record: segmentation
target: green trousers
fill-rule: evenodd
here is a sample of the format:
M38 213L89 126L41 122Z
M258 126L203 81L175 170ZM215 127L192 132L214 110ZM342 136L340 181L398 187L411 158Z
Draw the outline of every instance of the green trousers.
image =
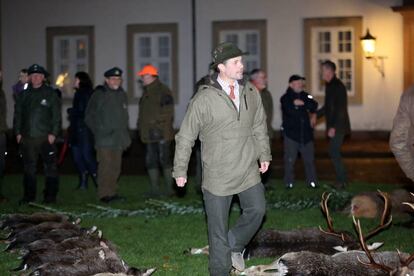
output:
M118 186L117 182L121 172L122 156L122 150L117 150L106 148L97 148L97 154L98 168L97 172L98 176L98 197L101 198L106 197L110 197L116 195Z
M336 175L336 181L342 184L348 182L346 169L344 163L342 159L341 151L342 143L343 145L345 135L340 133L336 133L334 137L329 140L329 154L334 166Z
M239 199L242 213L235 224L228 230L229 220L229 215L230 207L232 202L233 196L216 196L203 189L203 194L208 227L209 251L209 267L210 275L215 276L228 276L232 266L231 261L231 252L242 252L248 243L259 228L262 222L266 208L263 184L260 183L236 195Z

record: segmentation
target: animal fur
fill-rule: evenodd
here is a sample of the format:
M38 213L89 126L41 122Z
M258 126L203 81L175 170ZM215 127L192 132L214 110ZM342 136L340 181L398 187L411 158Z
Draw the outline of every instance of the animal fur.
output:
M345 209L349 211L351 216L358 218L375 218L381 215L383 211L384 207L384 202L379 195L375 192L365 192L356 195L352 198L350 206ZM403 189L398 189L389 193L390 202L393 215L400 214L409 213L413 214L414 211L411 208L401 203L406 202L413 202L413 199L408 191Z
M388 272L362 264L361 261L368 263L368 259L364 251L351 251L338 253L332 256L308 251L294 252L287 253L274 262L269 265L254 266L247 268L244 272L238 273L238 275L257 276L267 275L268 276L281 276L285 275L304 276L352 276L389 276ZM394 251L386 251L388 252L372 253L375 260L388 266L397 268L401 265L398 253ZM405 253L400 253L403 259L410 256ZM411 264L410 269L414 268Z

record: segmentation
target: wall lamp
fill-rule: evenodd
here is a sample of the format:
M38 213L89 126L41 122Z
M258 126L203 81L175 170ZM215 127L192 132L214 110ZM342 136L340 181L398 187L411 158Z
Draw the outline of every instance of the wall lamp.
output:
M367 29L366 35L360 38L365 57L367 59L372 61L375 67L380 73L383 77L385 77L384 66L384 59L388 57L384 56L377 56L375 55L376 47L376 37L373 36L369 31L369 29Z

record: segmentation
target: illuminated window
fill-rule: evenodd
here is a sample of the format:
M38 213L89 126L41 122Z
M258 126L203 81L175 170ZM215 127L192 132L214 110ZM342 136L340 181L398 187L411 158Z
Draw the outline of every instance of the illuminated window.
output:
M257 67L266 70L266 20L244 20L242 21L223 21L213 22L213 47L222 42L231 42L239 47L243 52L247 52L250 54L243 57L245 68L245 72L249 72Z
M307 82L307 86L312 94L321 100L324 96L325 84L322 78L321 69L321 65L324 61L329 60L333 61L337 67L337 77L343 82L347 89L350 103L362 103L362 55L359 38L361 36L362 22L362 18L358 17L346 17L344 18L325 18L305 19L305 62Z
M128 67L133 69L128 72L128 91L130 98L137 100L142 94L142 87L138 81L139 79L136 74L144 65L151 64L158 68L160 81L169 87L172 91L176 102L178 101L177 89L178 85L177 42L177 24L173 23L171 24L140 24L127 26L128 40L127 44L128 50Z
M90 74L92 79L94 74L93 59L93 27L86 26L84 27L51 27L47 28L47 68L51 74L50 78L51 84L59 87L62 92L62 99L71 99L74 93L73 88L73 83L74 75L79 71L84 71ZM57 80L59 76L64 76L62 83Z

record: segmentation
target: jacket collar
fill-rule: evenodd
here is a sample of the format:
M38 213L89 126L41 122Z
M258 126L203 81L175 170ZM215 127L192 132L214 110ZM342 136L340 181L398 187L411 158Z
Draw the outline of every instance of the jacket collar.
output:
M217 80L218 74L219 73L214 73L209 76L209 79L207 83L211 86L219 90L222 90L223 92L223 89L220 84L219 84ZM238 83L240 87L240 91L244 89L242 88L246 85L247 79L246 77L242 78L244 79L238 80Z

